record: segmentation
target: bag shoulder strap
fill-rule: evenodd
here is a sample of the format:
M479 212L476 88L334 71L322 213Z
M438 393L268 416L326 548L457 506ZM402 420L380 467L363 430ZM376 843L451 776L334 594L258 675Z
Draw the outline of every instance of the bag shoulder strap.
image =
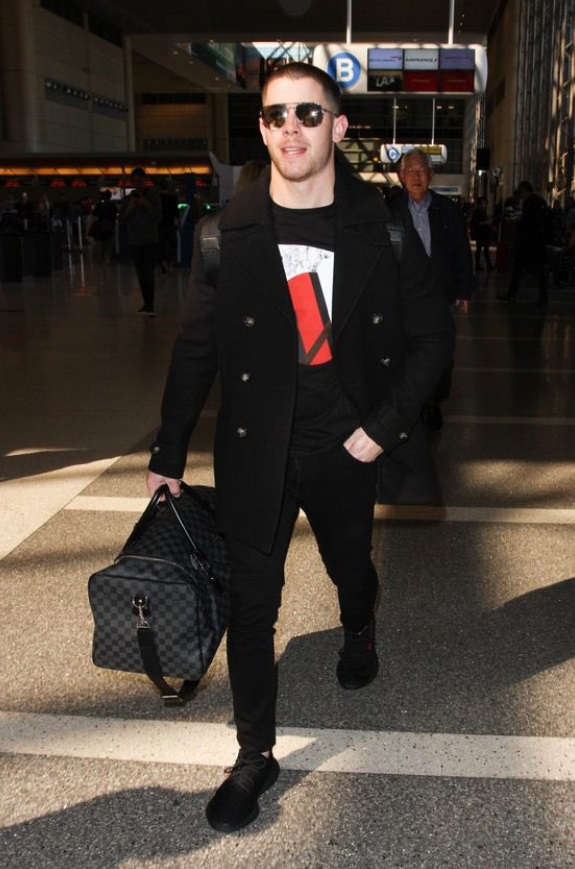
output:
M183 705L192 698L200 680L185 680L178 690L164 679L153 630L146 618L147 612L146 607L147 603L144 597L134 596L133 607L137 615L136 634L139 652L145 673L161 694L165 706L178 706Z
M397 263L401 262L403 255L405 228L401 214L397 211L391 209L391 219L385 222L391 240L394 256Z
M215 284L217 279L220 261L220 244L219 213L205 216L198 224L198 228L200 233L200 248L204 271L209 282Z

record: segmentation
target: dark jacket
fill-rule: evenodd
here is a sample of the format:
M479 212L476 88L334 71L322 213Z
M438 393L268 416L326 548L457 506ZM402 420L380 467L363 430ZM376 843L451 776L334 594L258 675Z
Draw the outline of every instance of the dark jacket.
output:
M445 290L450 304L459 299L470 299L474 291L473 263L469 240L463 216L457 205L447 197L430 190L431 202L428 211L431 235L431 259L435 268L439 286ZM401 195L393 200L394 206L399 208L410 217L407 192L403 191Z
M474 209L471 215L470 222L470 237L477 242L481 244L485 244L489 242L491 237L491 223L485 206L478 205Z
M514 242L514 255L521 258L526 263L544 262L546 258L547 222L549 210L544 200L533 192L523 200L521 216L517 224Z
M188 442L217 371L220 379L221 397L214 449L214 458L219 524L224 532L266 552L271 548L280 511L295 403L298 365L298 333L282 262L273 231L269 195L269 169L251 187L233 197L221 216L221 261L216 290L206 279L197 242L192 263L193 313L175 344L162 407L162 424L149 466L152 471L177 479L184 471ZM419 419L421 409L453 353L453 327L448 305L437 305L437 291L432 285L429 261L411 228L405 240L400 279L385 221L390 216L383 198L375 189L343 172L338 172L335 193L336 208L333 325L334 359L343 390L356 407L366 432L388 452L402 448Z

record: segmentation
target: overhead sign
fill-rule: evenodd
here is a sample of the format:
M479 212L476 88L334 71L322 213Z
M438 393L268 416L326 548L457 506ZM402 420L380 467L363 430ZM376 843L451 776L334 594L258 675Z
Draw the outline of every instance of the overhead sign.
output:
M433 164L444 164L447 160L447 149L445 145L439 144L398 144L395 143L382 145L380 151L380 158L382 163L393 164L397 162L403 155L416 148L428 154Z
M312 62L332 76L344 93L369 94L389 94L470 95L484 92L487 80L487 58L485 49L480 45L420 45L366 44L329 44L315 46Z

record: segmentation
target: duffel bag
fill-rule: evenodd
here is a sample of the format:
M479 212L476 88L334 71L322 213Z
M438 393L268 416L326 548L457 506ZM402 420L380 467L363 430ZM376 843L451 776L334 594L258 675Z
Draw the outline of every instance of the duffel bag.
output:
M154 495L114 563L92 575L88 583L89 600L94 622L92 661L98 667L146 674L160 691L166 705L178 705L190 698L213 659L227 626L229 605L228 592L229 573L223 541L215 526L215 491L212 487L182 485L182 496L174 498L165 484ZM169 677L184 680L178 691L165 680Z

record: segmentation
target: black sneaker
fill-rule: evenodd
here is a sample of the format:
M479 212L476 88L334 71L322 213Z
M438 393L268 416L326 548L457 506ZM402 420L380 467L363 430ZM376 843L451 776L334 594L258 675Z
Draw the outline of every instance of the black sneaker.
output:
M357 633L344 629L344 645L340 652L340 659L337 666L336 673L338 681L343 688L353 690L363 688L373 681L378 671L378 659L375 648L375 622L373 618L364 629Z
M252 822L259 814L258 797L275 783L279 774L279 764L272 754L268 757L257 752L241 749L234 766L224 771L229 775L218 789L206 807L206 816L209 823L216 830L226 833L235 832Z

